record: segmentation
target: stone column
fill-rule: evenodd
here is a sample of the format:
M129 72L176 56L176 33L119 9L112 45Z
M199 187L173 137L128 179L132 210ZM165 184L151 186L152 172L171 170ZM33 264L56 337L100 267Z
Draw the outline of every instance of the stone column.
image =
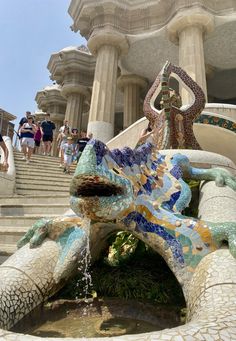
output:
M113 137L114 133L114 121L115 105L116 91L117 77L118 59L121 54L128 51L128 44L126 38L120 33L113 31L101 31L100 33L94 34L91 37L88 42L88 46L91 52L97 56L94 79L89 117L88 130L92 132L95 138L99 139L105 143Z
M121 75L118 80L118 86L124 93L124 112L123 127L126 128L128 127L138 120L140 115L139 116L140 108L140 98L141 90L147 87L147 82L144 78L137 75Z
M214 26L214 20L212 15L202 10L197 9L195 10L187 10L182 13L175 16L168 25L167 28L170 40L179 45L179 66L183 68L201 87L207 97L206 76L204 54L203 42L205 34L206 34L212 31ZM182 86L181 95L183 104L188 104L192 101L191 96Z
M58 52L51 55L48 65L48 68L51 73L51 79L55 80L59 84L61 84L61 92L67 102L65 117L68 121L70 127L81 130L82 114L88 111L88 104L90 100L90 89L92 85L94 77L94 72L96 60L84 46L80 47L67 47Z
M59 132L60 127L63 125L63 121L62 117L58 117L58 115L54 114L49 116L51 117L51 119L54 123L56 128L55 129L53 134L53 138L52 149L51 154L54 156L58 156L59 154L58 144L57 140Z
M67 104L66 108L65 119L68 120L69 126L72 128L77 128L80 132L81 128L82 114L83 112L85 99L88 94L87 88L77 84L64 84L62 87L62 94L67 100Z

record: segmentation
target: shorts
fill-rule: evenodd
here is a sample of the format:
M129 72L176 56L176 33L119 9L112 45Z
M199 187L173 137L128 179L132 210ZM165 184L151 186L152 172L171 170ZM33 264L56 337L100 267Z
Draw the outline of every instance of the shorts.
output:
M40 142L42 141L34 140L35 142L35 146L38 147L40 146Z
M64 154L64 163L69 166L71 165L72 161L72 155L68 155Z
M53 135L43 135L43 141L45 142L49 141L52 142L53 140Z
M35 142L33 138L25 137L23 137L22 140L21 144L24 146L24 145L30 148L34 148L35 144Z

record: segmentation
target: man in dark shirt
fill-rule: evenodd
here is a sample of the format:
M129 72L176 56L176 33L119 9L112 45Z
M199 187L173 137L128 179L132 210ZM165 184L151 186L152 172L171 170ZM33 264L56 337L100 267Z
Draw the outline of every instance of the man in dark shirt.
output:
M85 131L81 131L80 136L81 136L78 140L77 142L79 151L80 152L82 153L87 143L87 142L91 139L87 137L87 133Z
M78 150L77 161L78 161L87 143L90 139L91 138L87 137L87 133L85 131L81 131L80 136L80 137L77 142L78 146Z
M55 125L50 119L50 114L46 114L45 116L45 120L41 123L41 127L43 132L43 137L44 155L50 155L51 147L53 139L53 130L55 130Z

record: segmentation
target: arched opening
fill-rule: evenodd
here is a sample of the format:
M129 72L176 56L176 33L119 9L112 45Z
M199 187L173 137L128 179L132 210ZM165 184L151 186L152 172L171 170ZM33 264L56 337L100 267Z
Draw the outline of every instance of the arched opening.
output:
M68 283L63 289L50 299L46 306L38 308L14 327L14 331L45 337L83 337L114 336L126 334L135 334L160 330L167 328L172 328L184 323L185 301L182 290L177 280L162 257L141 241L128 232L119 231L108 236L106 245L100 254L99 258L89 269L92 279L92 285L85 289L85 274L80 270Z

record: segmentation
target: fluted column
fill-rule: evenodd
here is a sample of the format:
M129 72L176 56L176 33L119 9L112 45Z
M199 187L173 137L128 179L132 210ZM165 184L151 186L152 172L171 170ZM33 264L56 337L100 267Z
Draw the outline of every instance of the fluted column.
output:
M126 128L138 120L140 115L139 116L140 108L140 100L141 90L147 86L147 81L143 78L137 75L123 75L119 77L118 82L118 86L124 93L124 110L123 127Z
M94 76L95 63L96 63L95 59L84 47L67 47L58 52L51 55L48 65L48 68L51 73L51 79L55 80L59 84L61 84L61 91L62 95L67 101L65 119L68 120L69 126L81 130L82 114L88 111L88 104L90 101L90 88L91 88Z
M87 87L74 83L70 82L72 81L67 81L67 77L65 77L65 82L62 87L62 94L67 100L65 119L68 120L69 126L72 128L77 128L80 132L81 128L81 124L83 109L84 104L86 96L88 96L88 92Z
M206 74L203 43L205 34L206 34L213 30L214 24L213 16L203 10L195 9L197 10L185 11L181 14L178 14L172 19L167 28L170 40L178 44L179 44L179 66L183 68L200 86L204 92L207 100ZM191 95L182 86L181 95L183 104L187 104L191 102Z
M70 126L74 128L77 128L80 132L81 128L81 121L83 109L84 97L83 95L73 93L68 96L67 103L65 118L67 120L68 120Z
M201 87L207 98L206 75L204 58L203 41L203 27L199 26L188 26L182 30L179 34L179 64ZM182 91L182 99L185 103L189 102L189 95L183 87Z
M57 139L59 134L59 130L62 125L63 127L63 119L59 119L52 117L55 115L50 115L51 118L55 125L55 129L53 133L53 139L52 148L51 152L53 156L58 156L59 152Z
M124 36L117 32L103 31L93 35L88 42L88 46L91 52L97 56L94 79L89 117L88 130L92 132L95 138L99 139L105 143L113 137L114 133L114 123L115 103L117 79L118 57L128 49L128 44Z

